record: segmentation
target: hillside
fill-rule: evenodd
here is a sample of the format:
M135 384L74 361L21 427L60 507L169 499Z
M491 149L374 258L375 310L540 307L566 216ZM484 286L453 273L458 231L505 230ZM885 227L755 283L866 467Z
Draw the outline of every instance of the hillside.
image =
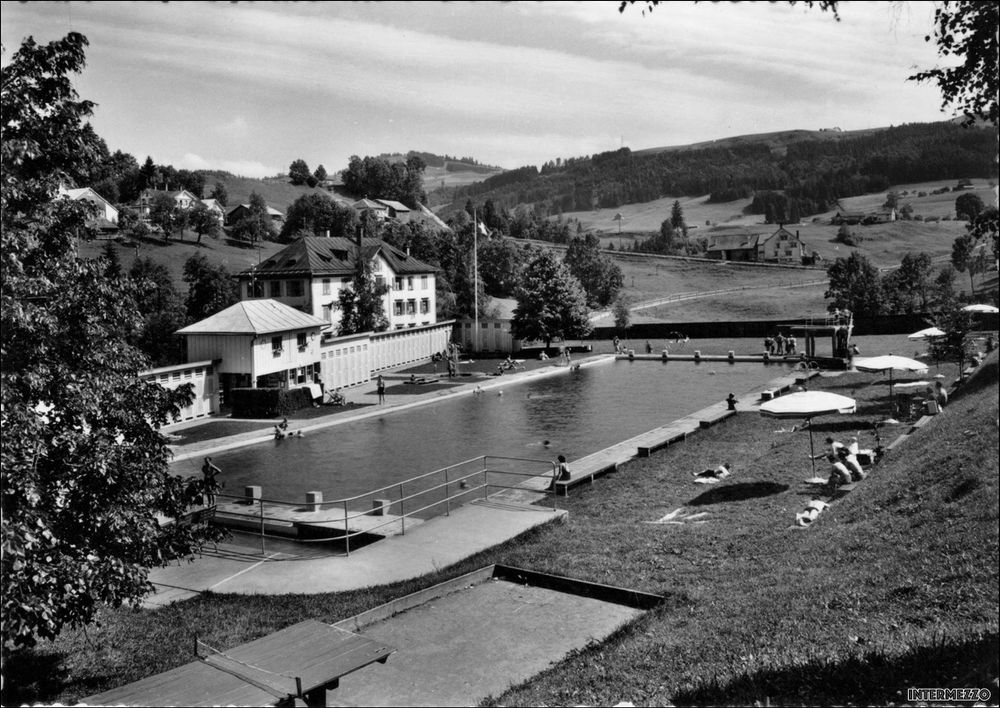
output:
M633 151L627 148L609 152L510 170L456 191L456 198L443 212L462 208L468 198L481 205L487 200L507 210L526 203L542 216L607 209L620 209L623 205L647 203L668 197L705 198L725 206L771 191L781 193L781 218L793 221L833 209L839 200L886 190L890 185L965 178L994 179L997 173L995 158L997 135L995 127L964 129L948 121L842 133L833 131L796 131L736 137L696 145ZM763 214L762 203L753 205L753 209ZM741 212L748 204L738 204Z

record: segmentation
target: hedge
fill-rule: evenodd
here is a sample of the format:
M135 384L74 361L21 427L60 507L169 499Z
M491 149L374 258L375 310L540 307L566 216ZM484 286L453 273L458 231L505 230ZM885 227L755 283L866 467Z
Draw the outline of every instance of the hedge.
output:
M287 415L302 408L311 407L313 403L309 388L284 389L280 388L235 388L230 393L230 399L232 403L232 418L272 418Z

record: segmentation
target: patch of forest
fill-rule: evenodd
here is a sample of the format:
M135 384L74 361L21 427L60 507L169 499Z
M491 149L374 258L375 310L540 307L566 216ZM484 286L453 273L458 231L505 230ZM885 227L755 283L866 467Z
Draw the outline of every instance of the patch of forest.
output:
M499 207L510 209L520 204L532 204L541 216L652 201L667 196L698 196L708 194L711 202L726 202L746 198L764 191L781 191L786 196L789 219L829 211L842 198L883 191L894 184L963 178L991 178L997 175L995 157L998 134L995 127L964 128L950 121L925 124L910 124L879 130L837 135L838 139L798 139L778 146L771 140L655 152L633 152L628 148L515 169L456 190L455 208L466 200L491 200Z

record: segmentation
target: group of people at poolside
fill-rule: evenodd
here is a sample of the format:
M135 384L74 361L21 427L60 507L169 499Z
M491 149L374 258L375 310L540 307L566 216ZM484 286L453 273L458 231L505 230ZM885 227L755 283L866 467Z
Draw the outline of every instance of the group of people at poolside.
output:
M830 437L826 437L827 450L812 457L815 459L826 458L831 466L830 475L827 482L828 486L833 487L850 484L865 479L868 474L863 468L858 459L860 451L857 437L853 436L846 445Z
M274 438L277 440L283 439L287 437L304 437L304 433L300 430L292 432L288 431L289 422L286 416L282 422L274 427Z
M797 341L795 337L790 334L786 338L782 333L778 332L774 337L766 336L763 342L765 352L770 355L783 356L795 355L797 351Z

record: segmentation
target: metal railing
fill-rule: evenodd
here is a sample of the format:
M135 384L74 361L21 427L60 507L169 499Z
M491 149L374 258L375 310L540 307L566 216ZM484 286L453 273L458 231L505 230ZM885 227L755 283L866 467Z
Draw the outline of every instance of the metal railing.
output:
M557 464L548 460L483 455L353 496L329 501L312 501L307 498L304 502L217 494L218 500L230 500L216 507L215 523L261 535L261 555L264 555L266 537L277 537L309 543L343 542L345 555L350 555L352 540L362 536L379 537L406 533L407 521L413 526L436 516L450 515L452 509L479 499L488 500L491 494L504 490L526 490L552 496L552 511L557 511L555 492L546 485L528 485L529 480L554 480Z

